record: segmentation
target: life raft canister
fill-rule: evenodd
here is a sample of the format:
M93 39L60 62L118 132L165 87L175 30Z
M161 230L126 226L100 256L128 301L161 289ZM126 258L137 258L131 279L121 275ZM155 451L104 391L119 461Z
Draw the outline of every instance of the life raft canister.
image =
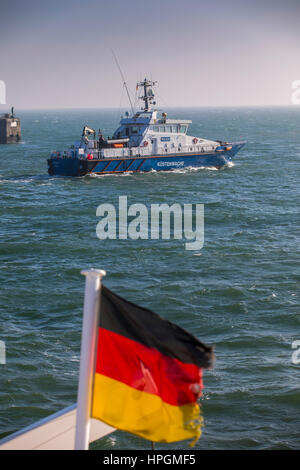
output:
M193 142L195 145L198 141L198 139L196 138L195 139L194 137Z
M149 143L148 141L144 141L143 144L144 147L147 147Z
M88 154L87 156L87 160L92 160L93 159L93 155L92 154Z

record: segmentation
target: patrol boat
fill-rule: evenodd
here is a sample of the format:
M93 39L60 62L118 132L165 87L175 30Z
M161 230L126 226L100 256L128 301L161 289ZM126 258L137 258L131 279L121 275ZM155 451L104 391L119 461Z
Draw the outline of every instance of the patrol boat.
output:
M158 83L145 79L137 84L137 88L142 90L140 98L145 104L138 113L132 109L132 117L128 112L121 118L120 125L114 133L111 139L104 137L100 129L97 136L95 130L87 126L84 126L81 139L64 152L57 151L53 152L48 160L48 171L49 175L74 176L83 176L91 174L101 175L131 172L168 171L177 169L209 167L219 169L230 162L235 154L244 146L246 142L226 142L218 140L210 140L194 136L187 135L188 128L192 121L180 119L169 119L164 111L158 117L158 110L152 107L156 105L153 87Z

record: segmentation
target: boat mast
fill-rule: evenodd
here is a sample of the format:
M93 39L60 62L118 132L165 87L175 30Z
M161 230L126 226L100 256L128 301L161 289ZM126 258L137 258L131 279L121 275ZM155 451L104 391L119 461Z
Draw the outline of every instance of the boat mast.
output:
M150 110L152 104L156 104L154 100L155 96L151 87L155 85L157 82L152 81L145 78L141 83L140 81L137 85L137 89L139 87L143 87L144 91L144 95L139 98L143 100L145 104L143 110L146 111L146 112Z
M125 86L125 87L130 104L132 112L133 116L134 114L134 110L130 96L128 89L127 84L125 80L124 76L121 69L116 56L113 50L111 50L112 53L115 60L116 64L118 68L123 81L123 86Z

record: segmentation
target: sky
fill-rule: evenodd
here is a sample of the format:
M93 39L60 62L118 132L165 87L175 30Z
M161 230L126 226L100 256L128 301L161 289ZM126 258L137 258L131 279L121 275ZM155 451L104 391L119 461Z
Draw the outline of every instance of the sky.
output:
M6 105L0 103L0 112L13 105L18 109L79 108L117 108L128 105L119 71L114 60L111 50L116 54L130 91L134 95L136 82L146 76L158 81L157 90L157 101L160 106L242 106L291 105L292 82L300 78L300 0L102 0L0 0L0 79L6 83Z

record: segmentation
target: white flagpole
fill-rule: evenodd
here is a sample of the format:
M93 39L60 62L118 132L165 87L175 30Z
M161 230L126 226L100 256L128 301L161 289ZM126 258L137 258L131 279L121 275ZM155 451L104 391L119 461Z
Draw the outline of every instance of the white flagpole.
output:
M96 269L82 270L81 274L86 275L83 320L81 346L80 365L78 389L76 425L75 440L75 450L88 450L89 442L90 424L92 397L92 390L95 361L95 354L97 335L97 329L99 309L99 302L101 283L102 277L106 275L105 271Z

